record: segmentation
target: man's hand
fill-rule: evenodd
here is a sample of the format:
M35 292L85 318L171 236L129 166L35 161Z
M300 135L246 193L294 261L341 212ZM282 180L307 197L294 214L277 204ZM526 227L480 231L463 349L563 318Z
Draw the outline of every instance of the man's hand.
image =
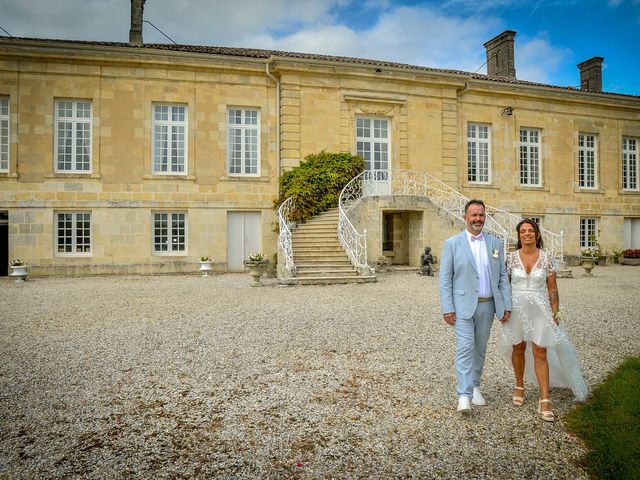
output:
M506 310L505 310L502 318L500 321L501 323L505 323L509 320L511 312Z
M450 312L452 313L447 313L443 314L443 317L445 321L446 322L450 325L454 325L456 319L455 312Z

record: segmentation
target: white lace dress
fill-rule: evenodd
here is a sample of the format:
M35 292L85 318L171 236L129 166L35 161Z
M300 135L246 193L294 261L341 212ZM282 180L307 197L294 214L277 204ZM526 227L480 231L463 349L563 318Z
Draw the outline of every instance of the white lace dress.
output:
M528 275L517 251L510 253L507 258L507 267L511 278L512 298L512 312L509 321L502 325L501 333L504 352L508 359L511 359L512 345L518 344L524 341L528 342L525 357L525 379L537 385L531 343L547 348L547 357L549 365L550 387L560 387L571 388L577 400L582 402L587 397L588 389L581 373L580 364L575 347L571 342L564 329L562 321L558 327L553 320L547 287L547 277L556 271L552 257L541 249L539 258Z

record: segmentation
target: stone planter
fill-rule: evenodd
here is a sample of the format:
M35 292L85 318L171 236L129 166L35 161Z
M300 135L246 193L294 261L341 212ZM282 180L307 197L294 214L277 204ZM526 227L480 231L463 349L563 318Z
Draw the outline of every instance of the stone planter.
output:
M631 265L636 266L640 265L640 258L627 258L623 257L621 258L620 259L620 263L624 265Z
M599 266L605 266L607 263L607 257L605 256L600 256L596 257L596 264Z
M24 283L28 275L27 269L26 265L13 265L11 266L12 272L11 270L10 276L15 277L15 283Z
M199 271L202 272L202 276L204 277L208 277L210 272L214 271L213 270L213 261L201 261L199 262L200 266Z
M260 282L260 278L264 275L267 270L269 266L269 260L263 260L255 261L248 260L244 261L245 269L247 269L254 280L253 286L255 287L263 285Z
M592 271L595 265L595 257L582 257L581 260L581 265L585 271L584 277L585 276L589 277L592 276Z

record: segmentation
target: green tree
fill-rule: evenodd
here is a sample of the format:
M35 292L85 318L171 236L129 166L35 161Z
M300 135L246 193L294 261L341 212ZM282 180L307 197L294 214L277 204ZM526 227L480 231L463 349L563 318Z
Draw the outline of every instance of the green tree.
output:
M333 153L324 151L306 156L299 166L281 175L279 179L280 185L280 196L273 202L276 210L288 197L293 197L296 206L290 213L291 220L298 222L308 219L330 208L337 207L340 193L347 183L364 170L364 160L360 157L347 153Z

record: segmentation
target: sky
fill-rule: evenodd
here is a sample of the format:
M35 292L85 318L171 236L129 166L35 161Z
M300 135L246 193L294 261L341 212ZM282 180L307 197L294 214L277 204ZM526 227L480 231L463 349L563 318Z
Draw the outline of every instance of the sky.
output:
M154 26L179 44L272 49L298 52L358 57L432 67L486 73L484 43L505 30L516 30L515 44L516 74L518 79L560 86L580 86L577 64L596 56L603 57L603 91L640 95L640 0L368 0L146 0L144 12L145 23L142 31L145 43L171 43ZM22 37L127 42L130 23L130 0L0 0L0 27L13 36Z

